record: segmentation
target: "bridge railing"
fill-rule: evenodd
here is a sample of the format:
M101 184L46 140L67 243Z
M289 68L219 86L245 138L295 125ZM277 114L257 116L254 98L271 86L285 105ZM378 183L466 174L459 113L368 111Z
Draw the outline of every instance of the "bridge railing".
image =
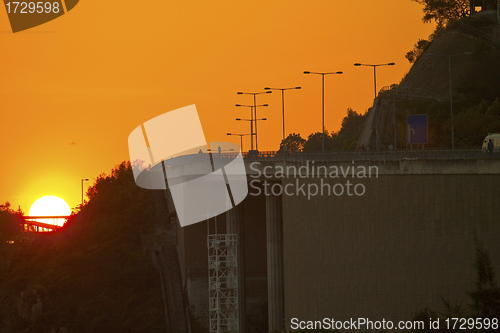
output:
M268 151L262 152L258 155L252 155L244 154L245 160L249 160L261 161L270 159L275 160L291 161L304 160L346 161L375 161L398 160L411 160L415 159L426 160L437 160L450 159L454 160L473 159L486 159L490 158L489 154L481 152L481 149L473 149L469 150L423 150L377 151L362 151L340 152L310 153L306 152L295 153L275 151ZM500 158L500 154L494 154L492 158Z
M300 161L312 160L319 161L376 161L399 160L450 160L479 159L491 159L489 154L481 151L481 149L457 149L453 150L447 149L428 149L426 150L390 150L370 151L366 150L346 151L308 152L265 151L260 151L259 154L252 154L245 152L242 154L246 161L263 161L267 160ZM232 152L226 152L224 153L212 153L212 159L233 159L238 157L240 153ZM493 159L500 159L500 154L494 152ZM209 159L210 155L208 153L198 157Z
M24 231L28 231L43 232L59 230L62 226L58 223L65 223L70 216L23 216Z

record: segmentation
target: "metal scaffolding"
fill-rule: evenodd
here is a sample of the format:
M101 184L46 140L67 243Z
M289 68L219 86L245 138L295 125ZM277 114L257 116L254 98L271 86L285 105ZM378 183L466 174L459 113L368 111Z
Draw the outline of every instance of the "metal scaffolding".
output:
M207 239L208 243L209 284L209 323L210 333L239 333L238 305L238 275L237 252L238 234L209 234Z

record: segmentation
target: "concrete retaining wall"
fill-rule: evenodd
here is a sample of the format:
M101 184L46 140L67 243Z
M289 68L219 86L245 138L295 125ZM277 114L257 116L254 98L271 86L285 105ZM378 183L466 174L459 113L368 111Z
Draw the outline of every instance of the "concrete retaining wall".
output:
M427 307L436 310L443 310L441 296L450 301L467 302L466 291L473 289L475 280L475 237L479 240L490 254L496 271L500 272L500 175L381 175L378 179L360 180L367 188L364 196L318 196L309 200L299 196L287 196L283 197L284 229L285 311L286 327L290 329L290 319L319 320L326 318L346 319L366 316L372 320L408 320L417 312ZM350 179L356 183L360 179Z

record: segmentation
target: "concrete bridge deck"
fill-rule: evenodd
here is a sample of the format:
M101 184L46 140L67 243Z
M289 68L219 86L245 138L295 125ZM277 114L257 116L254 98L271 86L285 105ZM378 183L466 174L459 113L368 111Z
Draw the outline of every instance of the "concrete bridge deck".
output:
M349 152L304 153L262 152L257 156L243 155L247 175L253 178L257 175L265 176L270 173L275 174L278 168L284 168L286 177L296 177L294 168L305 172L304 167L310 170L315 168L322 172L329 172L332 167L337 166L345 168L349 166L357 167L362 166L366 167L377 166L379 174L495 174L500 173L500 154L496 153L491 156L478 150L423 150L413 151ZM238 158L239 154L229 153L194 155L192 159L184 157L179 160L184 163L170 162L169 173L181 179L190 179L207 174L206 161L210 159L215 169L231 160ZM310 171L306 172L311 175Z

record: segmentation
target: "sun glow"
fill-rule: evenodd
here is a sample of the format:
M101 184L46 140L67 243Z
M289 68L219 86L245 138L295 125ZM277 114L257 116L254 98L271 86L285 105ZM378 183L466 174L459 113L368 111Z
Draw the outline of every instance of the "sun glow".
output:
M48 195L40 198L34 202L30 208L29 213L30 217L34 216L38 217L45 216L69 216L71 213L71 209L67 203L62 199L56 196ZM60 226L64 225L65 219L61 218L54 218L52 219L35 219L36 221L44 223L53 224Z

